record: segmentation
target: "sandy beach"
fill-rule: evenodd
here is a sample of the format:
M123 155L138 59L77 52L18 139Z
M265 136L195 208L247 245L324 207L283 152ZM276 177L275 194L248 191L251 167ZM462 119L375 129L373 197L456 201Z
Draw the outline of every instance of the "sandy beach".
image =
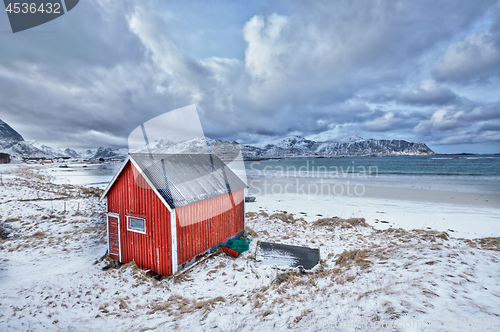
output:
M313 221L321 217L330 217L337 216L343 218L359 217L365 218L368 223L377 229L402 228L407 230L416 229L429 229L448 232L450 236L467 238L490 237L500 237L500 209L476 205L462 205L449 203L421 201L402 200L382 198L335 196L286 194L288 195L259 195L256 202L247 204L246 209L251 212L265 211L271 213L282 211L302 216L307 220Z
M495 181L485 181L478 177L406 176L385 175L361 176L352 173L329 178L325 172L322 177L309 165L309 172L294 172L290 173L270 172L261 169L250 173L248 178L249 194L257 197L257 203L247 204L247 210L252 212L267 211L285 211L306 216L311 221L319 215L327 217L338 216L342 218L359 217L365 218L368 223L377 229L398 228L409 229L429 229L448 232L451 236L469 238L500 236L500 185ZM280 163L267 163L270 170L280 170Z

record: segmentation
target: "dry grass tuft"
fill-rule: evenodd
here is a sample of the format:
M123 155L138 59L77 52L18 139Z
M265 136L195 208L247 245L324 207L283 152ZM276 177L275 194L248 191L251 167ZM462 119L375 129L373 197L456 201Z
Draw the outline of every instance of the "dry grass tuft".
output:
M269 219L276 219L280 220L285 223L292 224L301 219L303 220L303 218L297 219L294 218L293 214L289 213L276 213L269 216Z
M360 250L354 249L356 250L347 250L341 253L335 261L335 264L344 267L349 267L353 263L359 266L363 269L367 268L373 263L366 259L370 251L366 249Z
M437 237L442 239L445 240L449 240L449 236L446 232L442 232L438 235L437 236Z
M255 212L247 212L245 213L245 217L252 220L255 219L257 219L259 217L264 217L266 218L270 216L265 212L261 210L259 213Z
M444 232L440 232L432 230L427 230L415 229L410 231L412 232L412 233L422 240L430 242L434 242L442 240L447 240L450 238L449 237L448 233Z
M413 240L429 242L434 243L435 241L439 245L442 240L449 241L449 234L445 232L441 232L433 230L429 230L415 229L408 231L400 228L394 229L395 228L390 228L382 231L378 231L370 236L376 236L378 237L382 234L396 238L400 241L406 243L410 242Z
M500 237L489 237L485 238L481 238L472 240L471 242L477 244L473 247L477 246L481 249L497 251L500 251Z
M277 285L284 283L282 282L287 282L294 281L295 277L298 276L298 273L294 272L289 272L285 273L282 273L277 275L277 277L272 281L277 284L279 284Z
M383 233L384 234L391 235L395 237L408 236L409 234L409 232L401 228L389 228L387 229L382 231L378 231L377 234ZM374 236L378 236L380 235L376 235Z
M227 266L226 263L222 262L221 261L218 265L213 267L213 269L207 272L207 276L210 277L212 276L212 274L216 273L222 269L223 269ZM224 271L223 273L225 273Z
M186 281L190 281L193 280L189 278L189 271L187 272L173 276L173 282L176 283L181 283Z
M315 273L308 273L304 274L295 271L291 271L279 274L277 276L273 281L272 285L276 285L276 287L280 287L281 284L286 285L280 288L286 289L295 288L299 286L304 286L309 288L313 287L317 287L317 280L331 276L333 281L334 276L342 273L340 268L336 268L334 269L323 270Z
M146 314L150 315L155 313L159 311L165 311L171 308L172 307L170 303L166 302L161 302L163 303L158 303L154 305L150 311L146 312Z
M219 302L225 302L225 299L221 296L215 298L207 300L196 302L192 304L188 311L196 310L199 309L203 309L206 311L211 309L215 307L215 305Z
M140 269L136 263L135 260L131 260L133 261L127 263L123 265L124 270L125 269L130 267L133 271L139 270Z
M265 317L274 313L272 310L267 310L261 315L264 317Z
M370 290L362 293L358 296L357 301L372 294L374 294L382 292L386 290L385 286L384 288L379 288Z
M148 315L153 314L159 311L168 311L176 309L179 310L174 314L180 317L181 315L197 310L202 309L206 312L214 308L218 304L216 303L225 302L225 299L221 296L211 299L200 301L195 302L178 295L173 295L169 297L168 301L155 304L150 311L147 312Z
M146 312L147 315L153 314L159 311L171 311L176 309L181 311L181 313L187 312L191 305L192 301L183 297L179 295L171 295L167 301L154 304L150 311Z
M307 309L302 311L300 316L295 317L293 321L292 320L292 325L296 325L297 324L305 317L310 313L313 311L311 309Z
M104 190L98 188L92 187L81 187L80 192L80 196L87 198L92 197L100 197L104 191Z
M47 234L45 232L39 231L37 232L36 232L30 236L28 237L40 239L48 237L47 236Z
M359 226L364 227L371 227L366 222L364 218L355 218L345 219L337 217L333 217L331 218L321 218L315 221L313 224L314 227L327 227L330 231L339 226L343 229L347 229L352 228Z
M224 262L220 262L217 266L213 267L216 269L224 268L228 265Z
M128 310L129 308L129 307L125 301L123 300L125 299L120 299L119 304L119 308L123 310Z
M356 275L341 275L337 276L332 276L331 280L340 285L346 284L344 283L348 282L352 282L356 277Z
M247 212L246 211L245 216L248 219L252 219L252 220L257 218L258 216L259 215L255 212Z
M37 173L32 169L28 168L18 168L13 172L15 173L31 180L35 179L40 181L43 182L50 182L50 178L47 176Z
M245 236L249 236L253 238L257 238L258 236L257 232L254 231L254 230L247 226L245 226L245 232L244 234Z
M116 261L109 256L108 252L106 252L100 259L93 263L95 264L101 261L105 261L107 262L106 266L103 267L102 270L106 270L111 269L120 268L122 265L119 263L117 265ZM134 261L131 262L124 265L123 266L126 267L132 266L134 265L138 268Z

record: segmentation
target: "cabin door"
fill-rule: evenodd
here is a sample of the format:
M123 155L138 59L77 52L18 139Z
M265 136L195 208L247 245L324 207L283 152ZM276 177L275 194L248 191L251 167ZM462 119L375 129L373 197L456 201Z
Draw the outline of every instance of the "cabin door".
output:
M121 261L121 255L120 248L121 250L120 241L120 232L119 234L120 226L120 221L119 214L109 213L107 217L108 242L108 250L110 257L116 260Z

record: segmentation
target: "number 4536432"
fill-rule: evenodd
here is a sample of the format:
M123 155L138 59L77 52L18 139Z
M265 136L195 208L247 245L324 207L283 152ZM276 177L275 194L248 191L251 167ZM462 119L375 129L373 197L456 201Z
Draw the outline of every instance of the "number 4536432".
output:
M16 14L21 13L25 14L30 13L45 13L49 14L53 13L56 14L60 14L61 7L60 3L52 3L49 2L45 3L41 3L38 7L36 3L10 3L6 8L7 13L14 13Z

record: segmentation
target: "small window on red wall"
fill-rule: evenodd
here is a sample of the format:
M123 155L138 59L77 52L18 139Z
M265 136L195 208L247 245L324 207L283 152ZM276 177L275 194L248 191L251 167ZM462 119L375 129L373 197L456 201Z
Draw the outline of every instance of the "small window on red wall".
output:
M127 216L127 230L130 231L146 234L146 223L145 218L142 218L134 216Z

